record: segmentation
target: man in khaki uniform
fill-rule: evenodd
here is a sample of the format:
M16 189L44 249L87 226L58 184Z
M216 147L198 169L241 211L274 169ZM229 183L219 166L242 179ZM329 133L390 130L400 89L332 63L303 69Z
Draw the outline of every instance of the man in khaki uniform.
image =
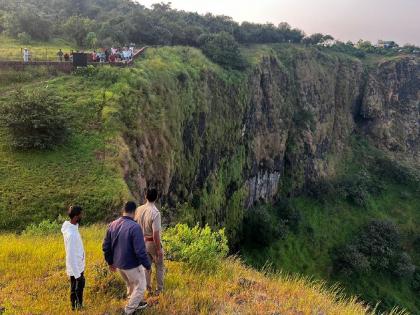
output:
M158 195L157 189L148 189L146 195L147 202L136 210L135 219L141 227L144 235L147 253L151 262L154 263L156 270L156 276L157 288L155 292L157 295L164 290L164 266L163 255L164 255L161 243L161 214L155 205ZM147 290L152 294L151 275L151 270L145 272L146 274Z

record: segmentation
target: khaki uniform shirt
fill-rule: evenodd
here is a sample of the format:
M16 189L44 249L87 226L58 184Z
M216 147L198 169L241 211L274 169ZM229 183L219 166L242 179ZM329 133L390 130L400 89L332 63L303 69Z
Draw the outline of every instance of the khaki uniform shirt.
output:
M141 227L145 238L146 237L153 237L153 232L157 231L161 231L161 215L154 203L147 203L137 208L135 216L135 220Z

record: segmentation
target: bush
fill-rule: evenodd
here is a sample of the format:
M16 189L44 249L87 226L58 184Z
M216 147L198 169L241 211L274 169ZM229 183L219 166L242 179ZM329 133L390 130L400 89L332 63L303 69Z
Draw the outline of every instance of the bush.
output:
M226 32L222 32L215 34L205 34L199 37L199 43L200 47L203 52L209 59L225 68L229 68L238 70L242 70L246 67L246 63L240 51L238 44L233 36Z
M12 94L9 102L0 107L0 120L5 127L9 137L11 146L16 149L50 149L64 141L68 132L66 125L66 119L59 102L57 98L45 90L36 90L32 92L27 92L20 90Z
M398 277L402 278L403 277L409 277L413 275L416 269L412 262L411 258L408 254L404 252L398 257L395 263L395 266L392 270L393 274Z
M217 232L212 232L209 226L202 228L195 226L194 228L190 228L185 224L179 224L174 227L167 229L163 235L163 240L166 256L170 259L186 263L187 267L195 271L210 272L214 272L228 253L227 239L224 233L224 229Z
M99 68L92 65L88 65L87 67L80 67L76 69L74 73L77 75L82 76L86 78L91 78L96 77L99 71Z
M267 246L274 241L285 237L287 233L288 229L284 221L280 220L277 216L272 213L273 211L268 207L260 206L246 211L244 218L242 239L244 243L247 243L252 246Z
M21 32L23 33L19 33L17 36L18 41L22 44L30 44L31 40L32 40L31 36L27 33L25 32Z
M386 271L398 277L410 277L414 272L415 268L412 263L411 258L407 253L403 252L400 242L400 235L395 225L391 222L379 220L374 220L362 228L353 241L343 247L335 250L334 265L337 270L346 274L356 273L361 274L369 272L370 269L381 272Z
M354 273L361 274L370 272L371 267L368 258L362 253L358 250L357 246L352 245L348 245L341 248L337 249L335 253L334 265L334 269L346 275L350 275Z
M290 203L288 199L280 199L276 204L276 214L279 219L292 231L296 233L298 232L301 220L302 220L302 216L301 212L297 209Z
M94 280L94 284L92 286L92 294L101 296L104 295L111 297L111 298L122 299L126 297L126 286L122 279L118 275L118 273L114 273L110 271L108 265L104 262L102 263L94 265L92 271Z
M61 230L61 224L56 221L45 220L37 224L32 224L26 227L26 228L23 233L26 235L35 236L42 236L54 234L59 233Z
M343 179L337 183L337 189L340 194L350 202L357 206L366 207L370 195L378 195L383 189L382 184L368 172L365 169L355 174L349 176Z
M412 286L413 290L419 293L420 293L420 269L417 268L413 275L412 284Z

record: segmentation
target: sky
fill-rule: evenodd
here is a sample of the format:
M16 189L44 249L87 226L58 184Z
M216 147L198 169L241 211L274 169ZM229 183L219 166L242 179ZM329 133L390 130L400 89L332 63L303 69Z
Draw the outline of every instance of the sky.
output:
M369 40L375 43L380 39L385 40L394 40L400 44L412 43L420 46L420 0L251 0L172 0L172 7L181 10L196 12L203 14L210 12L214 14L221 14L231 16L234 20L239 22L246 21L260 23L270 22L276 24L284 21L305 31L306 35L318 32L331 35L340 40L345 41L350 40L355 42L360 39ZM136 0L142 4L148 7L152 4L163 0Z

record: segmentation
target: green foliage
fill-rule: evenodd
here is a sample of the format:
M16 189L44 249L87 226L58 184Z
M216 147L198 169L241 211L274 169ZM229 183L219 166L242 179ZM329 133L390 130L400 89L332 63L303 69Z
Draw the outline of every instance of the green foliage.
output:
M395 225L387 221L373 220L360 231L352 242L339 251L335 260L335 267L341 272L348 274L356 273L359 274L367 274L371 269L374 271L385 271L398 277L410 277L413 273L415 268L409 255L402 251L401 244L400 235Z
M415 292L420 293L420 269L418 268L416 268L416 270L413 275L412 286L412 287Z
M336 43L330 47L326 48L326 49L335 51L349 55L359 58L363 58L366 57L366 52L362 50L355 47L353 43L350 42L346 43L340 42Z
M39 66L37 67L26 68L24 71L17 71L12 68L4 68L0 70L0 86L4 87L9 85L21 83L27 83L32 81L51 78L59 73L56 68L52 68Z
M41 223L28 225L23 233L26 235L33 236L43 236L52 234L56 234L60 232L61 226L57 221L44 220L40 222Z
M68 36L75 41L78 46L82 47L87 44L85 40L89 39L91 42L88 44L92 44L93 39L92 35L88 38L88 34L92 33L91 31L94 25L94 21L93 21L88 18L83 17L79 16L71 16L66 22L63 26L63 28Z
M243 231L243 236L242 234L243 241L251 246L266 246L270 244L274 241L286 237L287 229L285 222L274 215L272 209L267 206L259 206L254 208L253 208L246 211L244 216Z
M289 229L295 233L297 233L299 229L302 219L302 214L300 210L289 201L291 200L282 198L277 201L274 207L275 212L277 216L287 227Z
M174 227L167 229L163 235L163 242L167 257L172 260L184 262L190 268L195 271L206 272L213 272L217 270L221 262L222 258L226 257L228 252L227 239L224 234L224 230L220 230L217 232L212 232L209 226L201 228L198 225L193 228L189 228L186 224L179 224Z
M25 33L34 39L44 41L49 39L51 35L51 22L43 17L37 10L31 10L25 7L18 10L10 12L10 14L6 16L5 28L7 33L17 38L19 34Z
M93 280L92 291L91 291L94 296L104 295L109 298L113 298L122 299L126 298L126 286L124 282L121 277L117 273L113 273L109 270L109 266L104 262L94 264L91 271L93 275Z
M238 70L244 69L246 65L243 57L239 49L239 45L238 44L233 36L226 32L222 32L217 34L210 34L202 35L199 39L200 47L205 55L211 60L225 68L230 68Z
M337 189L341 196L358 206L365 207L368 201L370 195L378 195L383 189L380 181L374 177L366 170L363 170L356 173L348 176L344 178L336 184Z
M8 102L0 108L1 118L0 118L10 137L10 143L13 148L21 150L30 149L50 149L64 141L68 133L66 117L63 112L59 99L53 95L46 89L42 89L29 92L19 90L12 94Z
M308 37L303 38L302 42L305 44L310 45L316 45L321 44L326 41L335 39L330 35L324 35L320 33L315 33Z
M80 67L75 70L74 73L76 75L82 76L86 78L95 78L99 71L99 68L92 65L88 65L87 67Z
M97 36L95 32L89 32L86 36L85 42L87 47L90 48L96 48L98 41Z
M31 36L27 33L26 32L22 32L22 33L17 34L17 38L20 43L25 45L30 44L31 40L32 40Z

